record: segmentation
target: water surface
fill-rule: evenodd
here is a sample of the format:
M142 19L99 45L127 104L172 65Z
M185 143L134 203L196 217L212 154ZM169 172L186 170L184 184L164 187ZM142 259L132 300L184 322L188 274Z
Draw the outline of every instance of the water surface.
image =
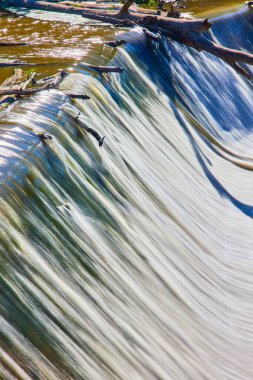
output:
M100 42L114 38L115 30L110 27L58 21L38 20L34 14L29 18L9 14L2 15L1 33L6 39L31 41L33 46L2 49L1 57L19 58L40 63L40 74L54 73L57 69L73 67L72 73L62 84L61 91L51 90L17 102L11 110L1 114L0 129L0 379L94 380L110 379L213 380L251 380L253 376L252 354L253 350L252 312L253 280L252 238L253 222L252 182L253 148L252 83L237 74L221 60L165 39L159 45L148 43L138 27L127 34L128 44L116 50L105 46ZM227 46L252 51L252 23L245 13L236 13L228 17L223 16L214 22L213 37ZM107 62L124 67L123 74L98 75L87 71L81 66L83 61L102 64ZM106 137L103 148L81 128L75 118L78 113L82 121ZM87 93L92 98L88 101L69 99L63 92ZM52 140L42 142L37 135L42 132L50 133ZM10 74L11 70L1 70L1 78Z

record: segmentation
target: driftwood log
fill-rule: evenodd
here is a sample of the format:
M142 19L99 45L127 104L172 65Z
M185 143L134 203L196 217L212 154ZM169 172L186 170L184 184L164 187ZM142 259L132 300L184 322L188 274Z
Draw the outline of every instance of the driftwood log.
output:
M123 72L123 68L122 67L114 66L97 66L82 62L83 63L79 63L79 66L81 66L88 69L101 73L110 73L114 72L121 73Z
M34 63L28 63L23 61L17 60L1 60L0 63L0 67L10 67L27 66L36 66L36 64Z
M13 75L2 83L0 89L0 111L2 111L6 108L12 103L16 100L15 96L17 92L23 91L29 86L33 79L35 75L35 73L29 73L25 72L24 73L22 69L15 69Z
M6 80L0 87L0 111L18 98L16 97L31 95L47 90L54 89L58 89L59 86L64 78L69 74L64 71L60 71L58 74L36 81L34 78L36 74L34 73L25 73L20 69L15 69L14 75ZM80 99L85 100L90 98L88 95L72 93L66 93L66 95L73 99ZM26 88L31 84L35 85L38 87L30 88ZM43 85L39 88L38 85Z
M32 95L43 91L48 90L48 88L42 88L44 87L40 88L22 89L15 88L17 89L12 88L8 89L7 88L1 89L0 87L0 97L5 96L9 96L13 95L22 96ZM73 99L79 99L86 100L90 99L90 97L86 95L78 94L66 93L66 95ZM53 88L57 89L59 87L52 87L49 89L53 89Z
M4 47L15 46L28 46L28 43L24 42L0 42L0 47Z
M113 47L115 48L123 45L127 43L127 41L123 40L117 40L113 41L109 41L105 43L107 46Z
M143 10L129 9L133 3L133 0L127 0L123 6L116 8L116 11L110 11L103 5L93 6L94 10L88 5L81 4L75 7L73 3L56 3L34 0L9 0L8 5L42 10L81 15L86 18L100 21L115 25L125 26L129 27L138 25L147 29L153 32L158 32L162 35L166 36L178 42L194 48L200 52L205 51L220 58L227 63L240 74L250 79L251 75L244 67L240 66L241 63L253 65L253 55L249 53L227 48L220 45L214 42L203 34L211 28L212 24L206 19L198 19L192 20L181 18L176 18L166 17L166 14L158 15L154 14L154 11L150 12Z
M23 69L15 69L14 73L11 77L6 79L0 86L0 112L4 110L12 103L20 97L34 94L43 91L51 89L57 89L61 83L64 78L69 74L64 71L62 71L55 75L45 78L41 79L37 81L33 78L36 76L36 72L29 73L23 72ZM105 137L101 137L94 129L89 127L80 120L79 119L81 114L80 112L76 115L75 119L79 126L85 129L85 131L93 136L98 141L100 148L103 145ZM68 96L73 99L91 99L87 95L71 93L64 93ZM51 140L52 136L46 133L39 133L37 135L42 143L45 144L47 140ZM31 84L41 84L41 87L31 88L26 88Z
M82 8L96 10L120 11L123 5L124 4L115 3L103 4L105 3L88 4L90 3L81 2L78 4L72 1L64 1L60 3L66 5L70 6L74 6L78 8ZM157 15L157 11L151 9L138 7L132 6L130 11L137 13L146 14Z

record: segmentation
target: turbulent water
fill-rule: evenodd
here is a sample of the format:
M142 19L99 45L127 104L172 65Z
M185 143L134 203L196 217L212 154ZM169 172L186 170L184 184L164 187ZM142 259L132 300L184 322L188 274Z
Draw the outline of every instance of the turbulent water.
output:
M111 63L125 68L122 74L100 75L85 71L80 63L62 84L62 90L88 94L91 100L71 100L61 91L53 90L41 93L20 102L1 116L0 197L0 379L99 380L105 379L218 380L249 380L253 378L252 354L253 350L253 260L252 256L253 228L252 170L253 166L253 110L252 84L219 59L164 39L160 44L149 43L139 29L127 33L128 44L117 52ZM227 46L253 51L252 21L244 11L214 20L212 37ZM75 119L79 111L83 121L106 137L104 145L101 149L94 138L83 130ZM52 140L41 141L37 134L43 132L50 133Z

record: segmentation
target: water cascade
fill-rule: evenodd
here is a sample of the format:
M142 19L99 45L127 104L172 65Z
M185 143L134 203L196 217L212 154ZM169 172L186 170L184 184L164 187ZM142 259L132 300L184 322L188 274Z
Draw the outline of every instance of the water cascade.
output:
M252 236L253 222L252 176L253 162L253 113L252 83L216 57L196 51L165 38L159 43L148 41L141 29L135 28L124 35L128 43L116 50L107 46L105 61L124 68L123 73L99 74L88 70L79 63L61 85L61 91L52 89L19 101L1 115L0 124L1 163L0 168L0 379L97 380L105 379L248 380L253 378L252 352L253 348L252 314L253 280ZM229 47L253 52L252 26L243 18L243 10L213 20L213 38ZM106 138L103 147L74 119L76 114L80 115L82 122ZM69 91L90 95L90 100L71 99L65 94ZM93 63L99 63L99 53L93 52ZM121 35L121 30L111 29L107 34ZM43 132L53 138L43 140L38 136ZM225 19L227 27L225 36L221 31Z

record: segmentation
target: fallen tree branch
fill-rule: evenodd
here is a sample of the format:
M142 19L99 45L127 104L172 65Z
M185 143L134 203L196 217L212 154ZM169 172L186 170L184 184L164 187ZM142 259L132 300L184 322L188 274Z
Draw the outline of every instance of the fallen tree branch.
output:
M80 112L76 115L75 120L81 128L82 128L87 132L91 134L98 142L100 147L102 147L104 142L105 136L103 137L100 136L99 133L92 128L88 127L82 120L81 114Z
M28 63L23 61L17 60L12 60L10 61L0 61L0 67L10 67L14 66L12 67L23 66L36 66L36 64L32 63Z
M145 28L143 28L143 31L148 39L158 42L161 40L161 34L159 33L156 34L152 32Z
M32 75L27 74L26 79L21 81L24 75L21 69L16 69L14 76L8 79L4 82L0 88L0 97L7 96L22 96L31 95L43 91L51 89L57 89L64 78L69 74L64 71L60 71L57 75L51 76L51 80L46 82L45 86L28 89L25 88L31 83L37 82L33 81L35 74L36 73L32 73ZM69 95L75 96L86 97L86 95L81 95L71 94Z
M4 47L15 46L28 46L29 44L25 42L0 42L0 47Z
M69 75L66 71L62 70L59 73L54 76L52 76L52 80L47 82L46 83L42 88L44 90L49 89L53 89L58 88L60 84L65 77Z
M249 53L231 49L222 46L206 38L202 33L208 31L212 25L207 19L191 20L180 18L175 18L153 15L155 14L148 15L145 13L130 12L129 9L133 3L133 0L127 0L125 4L118 11L110 12L103 8L90 9L87 7L75 7L64 4L50 3L44 1L32 0L10 0L10 4L30 8L64 13L81 14L83 17L115 25L128 26L128 27L138 25L154 32L158 32L162 35L166 36L178 42L194 48L198 51L205 51L218 57L223 60L236 70L240 74L250 78L250 74L237 63L239 62L253 65L253 55ZM89 68L102 72L98 67L91 67ZM251 9L251 2L248 8ZM119 67L117 72L121 72ZM110 72L108 67L107 72Z
M115 47L115 48L119 46L121 46L127 43L127 41L123 40L117 40L113 41L109 41L105 43L107 45L111 47Z
M47 77L37 80L33 80L33 85L42 85L50 81L54 80L55 76L56 75L52 75L48 77Z
M52 89L58 89L58 88L62 81L68 74L68 73L63 70L58 73L58 74L35 81L34 78L37 73L25 73L20 69L16 69L13 76L7 79L0 87L0 110L4 108L11 102L15 101L19 97L36 94L36 93ZM91 98L88 95L72 93L64 93L68 96L73 99L78 99L87 100ZM42 87L31 88L27 89L28 84L43 84Z
M32 81L35 75L35 73L25 73L20 69L15 69L13 75L9 78L4 81L1 86L2 91L11 92L9 91L15 92L23 90L25 90ZM15 97L16 94L12 94L7 93L0 95L0 109L1 111L6 108L17 99Z
M113 16L117 16L117 14L114 14L109 16L108 14L106 15L100 14L96 12L94 13L90 11L84 11L86 12L82 12L82 17L103 22L109 23L113 25L121 26L126 27L132 27L136 26L136 23L130 20L126 19L120 19Z
M119 19L126 25L132 25L127 23L130 21L134 24L139 23L141 26L141 20L148 17L158 24L156 25L162 27L164 26L175 32L187 32L193 31L200 32L208 30L212 25L206 20L198 20L176 19L170 18L163 16L155 16L130 12L128 11L134 0L127 0L125 4L121 8L119 12L111 12L100 10L89 10L88 12L86 7L78 7L68 6L61 3L50 3L45 1L33 0L9 0L8 4L9 6L22 7L64 13L81 15L88 18L115 24L113 23L119 23Z
M89 64L83 63L79 63L79 67L80 66L96 71L100 73L108 73L112 72L121 73L123 72L123 68L119 67L107 66L97 66Z
M73 99L77 99L88 100L91 98L87 95L76 94L70 93L66 93L66 95Z
M122 6L119 12L118 13L118 17L124 16L124 15L129 13L129 11L130 5L131 7L134 2L134 0L129 0L125 2Z
M91 128L87 128L86 131L92 135L98 142L100 147L102 147L104 142L105 136L101 137L98 133L98 132Z
M10 95L8 96L13 95L22 96L35 94L36 93L47 90L46 88L34 88L30 89L21 90L17 89L0 89L0 97L3 96Z
M245 69L241 67L238 63L239 62L251 65L253 65L253 55L249 53L236 50L224 47L208 39L202 35L187 35L188 42L187 40L188 45L194 48L199 51L205 51L209 53L218 57L227 63L238 73L248 79L251 79L251 74Z
M224 47L218 44L211 41L202 35L189 34L186 38L189 45L195 48L200 51L205 51L222 59L225 61L232 63L235 62L242 62L253 66L253 55L249 53L236 50Z
M50 89L55 89L58 87L42 88L44 87L40 88L22 89L1 89L0 87L0 97L5 96L9 96L13 95L18 96L24 96L31 95ZM78 94L68 93L64 93L71 98L76 99L78 99L87 100L91 98L87 95Z
M238 64L236 63L232 63L228 61L227 60L228 65L229 65L239 74L245 77L250 80L251 80L251 74L249 73L243 68Z
M116 11L120 11L123 5L118 3L112 4L96 4L98 3L91 4L83 2L77 4L71 1L64 1L60 3L62 4L78 8L84 8L88 10L92 9L93 10L101 10ZM138 7L132 6L130 10L131 12L145 14L153 15L157 15L157 11L151 9Z

